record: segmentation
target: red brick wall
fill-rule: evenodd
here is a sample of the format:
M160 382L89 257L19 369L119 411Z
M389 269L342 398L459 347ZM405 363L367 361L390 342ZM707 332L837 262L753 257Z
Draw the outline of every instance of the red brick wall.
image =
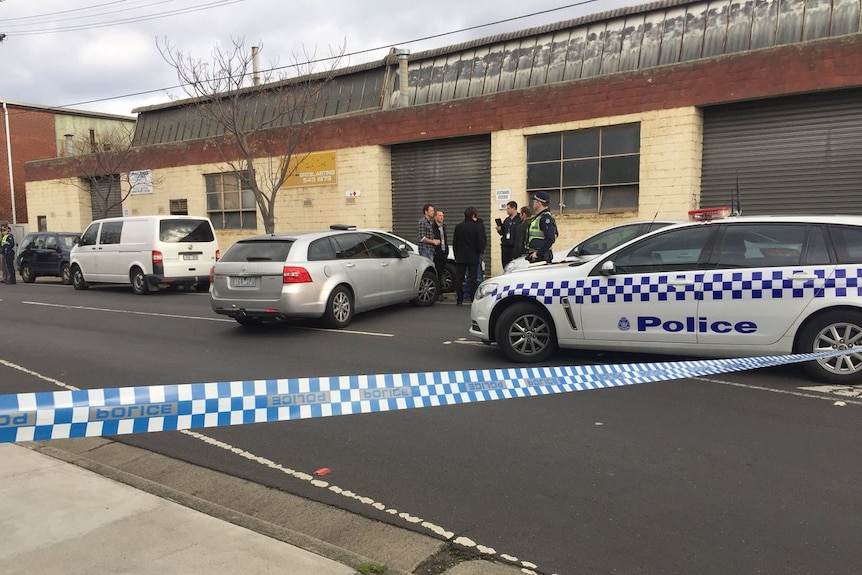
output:
M437 104L355 116L316 123L308 136L314 151L370 145L382 145L478 134L510 129L687 106L702 106L818 91L862 86L862 34L738 54L633 72ZM214 147L202 141L149 148L141 155L139 168L158 168L219 162L219 156ZM52 179L66 175L63 161L28 166L27 177L32 180Z
M56 157L57 151L55 138L54 115L50 112L7 105L11 145L12 169L14 184L15 208L15 221L20 222L28 222L25 189L25 162ZM13 222L12 197L10 190L6 128L6 118L1 118L0 123L0 220Z

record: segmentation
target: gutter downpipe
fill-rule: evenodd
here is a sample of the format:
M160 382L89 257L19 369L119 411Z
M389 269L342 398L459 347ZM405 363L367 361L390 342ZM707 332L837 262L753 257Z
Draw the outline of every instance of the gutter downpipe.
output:
M9 176L12 217L12 224L17 223L14 186L14 177L12 171L11 142L9 118L9 113L6 101L4 101L3 106L6 142L7 161Z

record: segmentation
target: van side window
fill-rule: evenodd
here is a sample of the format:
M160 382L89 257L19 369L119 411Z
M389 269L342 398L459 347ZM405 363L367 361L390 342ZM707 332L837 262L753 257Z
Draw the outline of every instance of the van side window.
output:
M97 240L99 227L100 223L92 223L87 229L81 236L79 243L80 246L86 246L95 245Z
M212 227L209 220L187 219L165 219L160 222L159 237L160 241L171 243L186 242L210 242L214 241L214 237Z
M119 244L120 242L123 222L104 222L102 225L102 230L99 241L100 245L111 244Z

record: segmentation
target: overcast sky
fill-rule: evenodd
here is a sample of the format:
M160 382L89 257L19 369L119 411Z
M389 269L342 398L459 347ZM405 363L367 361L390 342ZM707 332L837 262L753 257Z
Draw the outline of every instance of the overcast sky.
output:
M128 115L137 107L167 102L182 95L174 69L161 58L156 41L167 39L171 44L197 58L208 60L215 46L232 47L231 37L243 39L246 46L261 45L260 67L285 66L306 52L322 58L343 48L345 55L339 67L381 60L392 46L399 46L415 52L602 12L623 6L641 4L636 0L526 0L436 0L429 2L407 2L403 0L312 0L308 2L269 0L0 0L0 33L6 36L0 47L0 100Z

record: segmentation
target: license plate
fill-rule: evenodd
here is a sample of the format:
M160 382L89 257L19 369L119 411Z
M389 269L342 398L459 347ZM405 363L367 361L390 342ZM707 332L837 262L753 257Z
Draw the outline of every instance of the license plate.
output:
M183 260L198 260L198 254L182 254Z
M256 277L231 277L231 287L256 287Z

